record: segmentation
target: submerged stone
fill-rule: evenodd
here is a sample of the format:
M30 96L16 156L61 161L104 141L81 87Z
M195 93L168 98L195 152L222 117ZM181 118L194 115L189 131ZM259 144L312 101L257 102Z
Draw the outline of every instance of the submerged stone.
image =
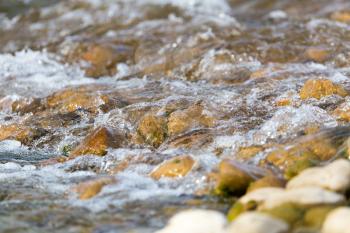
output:
M103 177L105 178L100 178L79 183L79 184L74 187L73 186L73 191L77 193L80 200L86 200L92 198L101 192L102 188L107 185L115 182L115 179L112 177Z
M112 104L110 99L105 95L101 92L106 89L106 86L96 85L84 85L82 86L72 87L64 89L55 93L51 95L46 98L47 107L51 109L56 110L62 113L68 112L72 112L80 109L88 111L95 113L104 105L108 104Z
M342 97L344 97L348 95L348 94L345 89L341 86L330 81L331 80L321 79L314 80L310 79L312 80L307 80L304 85L301 89L299 94L301 99L303 100L311 98L320 99L323 97L331 95L338 95Z
M48 132L43 128L27 126L22 124L17 124L13 123L15 124L4 125L0 125L0 141L8 139L11 139L19 141L23 144L28 145L30 145L34 140L38 139L46 134Z
M166 121L163 117L159 117L151 114L146 114L140 121L137 128L137 132L139 136L140 136L144 143L146 143L156 148L160 146L165 140L168 134L167 129Z
M204 110L202 106L198 104L196 105L190 106L188 109L175 111L171 113L168 119L168 126L167 124L169 134L172 135L180 134L185 132L192 128L200 126L205 127L211 127L213 126L215 121L213 117L204 114Z
M121 135L117 133L112 130L105 127L98 127L89 134L70 154L70 157L73 158L82 155L89 154L102 156L106 154L108 148L117 148L121 146L124 142L125 138Z
M191 170L195 162L190 156L177 156L171 159L164 162L154 169L150 175L153 178L158 180L159 179L163 177L175 178L180 177L186 176Z

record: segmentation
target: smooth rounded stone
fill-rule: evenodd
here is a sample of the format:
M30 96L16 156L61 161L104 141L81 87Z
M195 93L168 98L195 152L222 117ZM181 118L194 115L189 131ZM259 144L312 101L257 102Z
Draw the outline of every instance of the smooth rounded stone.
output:
M78 195L79 199L84 200L86 200L92 198L98 194L102 191L103 187L109 184L116 182L116 180L112 177L104 177L96 179L86 181L78 184L72 188L72 191L76 192Z
M350 233L350 208L348 207L341 207L336 209L329 213L323 225L321 233Z
M195 162L192 158L193 157L186 155L182 155L184 156L177 156L169 160L168 160L161 164L152 171L150 175L153 178L158 180L159 179L163 177L174 178L183 177L187 175L191 170Z
M166 227L154 233L224 233L224 228L226 224L226 219L224 215L216 211L206 210L187 210L177 214L170 219Z
M306 187L315 186L319 187L338 192L344 192L350 188L350 161L344 159L340 159L333 162L326 166L322 167L309 168L303 171L298 175L288 182L287 189L292 189L302 187Z
M249 185L247 192L251 192L258 189L268 187L284 187L285 183L285 182L277 177L272 175L269 175L255 181Z
M260 209L270 209L281 205L285 203L291 203L303 205L333 204L341 203L345 201L345 197L337 193L331 192L318 187L306 187L304 188L298 188L289 190L285 190L281 188L263 188L249 193L242 197L239 201L244 204L251 202L257 202Z
M246 204L253 201L253 202L262 203L266 201L268 199L273 196L274 197L275 196L284 194L285 190L283 188L273 187L266 187L268 188L264 188L258 189L248 193L239 199L239 202L243 204Z
M227 227L226 233L287 233L289 229L289 225L285 222L281 220L277 219L265 214L254 212L248 212L241 215Z
M219 195L229 195L244 194L249 185L253 180L253 179L247 171L248 169L244 165L231 160L225 159L220 162L219 166L219 170L218 177L216 182L215 193Z
M316 187L306 187L302 188L287 190L283 193L277 195L272 198L267 199L261 208L272 208L276 206L280 205L284 203L293 203L303 205L331 204L341 203L345 201L345 197L339 194L332 192Z

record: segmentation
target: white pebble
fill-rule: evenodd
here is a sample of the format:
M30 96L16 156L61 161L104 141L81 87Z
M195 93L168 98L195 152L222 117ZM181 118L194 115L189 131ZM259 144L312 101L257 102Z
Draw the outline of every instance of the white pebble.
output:
M289 229L289 225L285 222L281 220L277 219L265 214L254 212L248 212L241 215L233 222L229 226L226 233L286 233Z
M341 207L336 209L329 213L323 225L321 233L350 233L350 208L346 207Z
M155 233L224 233L224 228L226 224L226 219L224 215L219 212L215 211L207 210L188 210L179 213L172 217L166 227L160 230Z
M350 188L350 161L344 159L340 159L335 161L324 167L310 168L305 170L288 182L287 189L291 189L300 187L304 187L315 186L327 189L338 192L344 192Z
M260 209L270 209L276 207L285 203L292 203L304 205L330 204L335 204L344 202L345 200L344 196L340 194L333 192L317 187L307 187L303 188L298 188L289 190L285 190L280 188L262 188L249 193L243 196L239 201L243 204L245 204L251 201L254 201L258 203Z

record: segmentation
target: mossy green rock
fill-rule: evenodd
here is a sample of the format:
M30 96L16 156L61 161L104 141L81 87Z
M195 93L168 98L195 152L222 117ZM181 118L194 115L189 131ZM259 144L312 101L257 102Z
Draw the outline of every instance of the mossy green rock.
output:
M288 180L299 174L299 173L308 168L316 166L318 164L318 160L313 159L313 158L306 157L304 158L296 161L285 169L284 177Z
M153 115L150 114L145 116L140 120L137 130L138 134L140 135L144 142L156 148L158 148L163 142L166 139L167 135L167 127L166 120L162 117L160 117Z
M320 229L328 214L331 211L336 207L334 206L318 206L320 207L315 207L310 209L305 213L304 220L304 225L314 228Z
M237 201L238 202L235 202L228 212L227 217L228 221L232 221L236 219L239 215L247 211L256 209L257 205L257 203L253 201L249 202L245 204L243 204Z
M249 185L253 180L251 176L244 171L244 170L240 168L239 164L229 160L223 160L219 165L219 172L217 180L215 189L215 193L218 195L228 196L233 195L240 195L244 194L247 189Z
M286 203L271 209L267 210L263 210L262 212L266 213L272 216L283 220L291 225L298 225L302 223L306 208L300 206L292 203Z

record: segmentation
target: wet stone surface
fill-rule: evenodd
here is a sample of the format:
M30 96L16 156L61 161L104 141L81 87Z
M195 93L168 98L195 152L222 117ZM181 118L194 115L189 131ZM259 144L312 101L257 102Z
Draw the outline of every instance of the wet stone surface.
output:
M71 1L11 0L0 2L0 232L154 232L164 227L172 216L182 210L195 208L216 210L228 216L228 220L242 219L225 230L241 227L251 218L258 218L263 227L265 219L277 224L275 228L295 232L320 232L322 228L332 230L333 219L327 217L336 207L349 205L349 178L346 171L335 176L343 186L332 189L335 184L327 181L334 175L328 164L340 158L350 160L350 32L350 3L346 0L325 1L271 0L190 0L81 0ZM270 190L280 190L279 204L269 209L259 203L241 203L245 195L265 195ZM314 194L327 194L329 199L315 205L290 203L305 192L309 202ZM304 184L316 184L322 187L311 189ZM306 188L300 191L288 190L293 186ZM325 174L322 182L317 180L318 173ZM348 215L347 209L339 214Z

